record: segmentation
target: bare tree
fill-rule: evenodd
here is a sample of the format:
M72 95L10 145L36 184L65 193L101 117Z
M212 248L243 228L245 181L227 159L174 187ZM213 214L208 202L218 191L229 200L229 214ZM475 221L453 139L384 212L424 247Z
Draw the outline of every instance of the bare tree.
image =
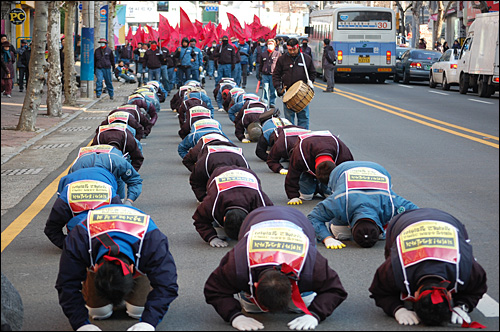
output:
M48 12L48 7L49 1L35 1L35 15L33 25L33 39L31 51L31 56L29 64L29 77L27 89L20 117L16 130L25 131L35 131L35 127L38 110L42 100L41 97L43 93L43 86L45 79L44 74L48 65L45 59L45 49L47 42Z
M443 23L447 12L455 1L446 1L447 3L446 7L444 7L444 1L437 1L437 15L435 23L434 21L434 26L432 40L432 44L433 46L435 41L440 41L440 39L442 28Z
M403 8L401 2L402 1L396 1L396 4L400 13L401 24L402 28L401 34L406 37L406 30L405 32L406 27L405 22L405 18L407 10L411 8L412 6L411 2L406 8Z
M420 20L420 11L423 5L423 1L412 1L411 9L412 13L412 43L411 47L415 48L416 46L417 48L417 42L420 38L420 30L419 26Z
M472 7L481 10L481 13L488 13L490 8L487 3L487 1L472 1Z
M108 34L107 38L108 42L108 47L112 50L116 49L115 48L114 39L114 26L113 22L116 15L116 5L117 1L108 1Z
M49 1L48 8L48 36L47 40L48 52L47 83L47 115L52 116L62 116L62 106L61 102L62 98L62 81L60 51L60 41L59 37L60 26L59 21L60 13L59 9L60 1Z
M66 12L65 17L65 27L64 54L65 59L64 64L64 105L77 106L77 95L78 89L76 79L75 60L73 44L74 43L74 39L73 35L75 19L75 10L78 3L77 1L65 1L64 7Z
M100 38L100 31L101 25L100 12L101 2L99 1L94 1L94 45L98 45L98 42Z

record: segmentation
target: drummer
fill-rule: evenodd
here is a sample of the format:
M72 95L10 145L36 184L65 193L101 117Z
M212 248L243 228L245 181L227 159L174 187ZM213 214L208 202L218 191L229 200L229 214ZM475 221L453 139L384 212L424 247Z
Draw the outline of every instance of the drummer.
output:
M297 38L290 38L287 42L288 53L284 54L278 58L273 74L273 84L277 92L278 96L282 97L285 93L287 89L291 88L296 82L301 81L307 84L313 90L313 85L316 75L312 59L309 55L299 52L299 44ZM309 130L309 106L306 106L304 109L297 113L290 109L284 104L283 106L285 118L294 124ZM297 123L295 120L295 115L297 118Z

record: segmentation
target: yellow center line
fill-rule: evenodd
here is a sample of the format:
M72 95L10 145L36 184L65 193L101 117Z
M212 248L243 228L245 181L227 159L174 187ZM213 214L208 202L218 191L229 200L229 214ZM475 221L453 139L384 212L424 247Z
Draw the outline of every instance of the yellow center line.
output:
M30 206L9 225L1 234L1 252L19 235L47 204L57 191L59 182L62 177L68 174L69 169L73 163L71 163L58 177L51 182L33 202ZM86 145L90 146L92 140Z
M413 116L420 117L426 120L431 121L454 128L475 134L481 136L497 140L499 139L498 137L472 130L435 119L425 116L394 106L390 105L371 99L337 89L335 89L335 93L344 97L381 110L407 119L427 126L465 138L487 145L497 148L499 148L499 144L494 143L468 135L446 128L426 122L398 112L366 102L357 98L360 98L388 107L410 114ZM321 87L327 87L321 84L314 82Z

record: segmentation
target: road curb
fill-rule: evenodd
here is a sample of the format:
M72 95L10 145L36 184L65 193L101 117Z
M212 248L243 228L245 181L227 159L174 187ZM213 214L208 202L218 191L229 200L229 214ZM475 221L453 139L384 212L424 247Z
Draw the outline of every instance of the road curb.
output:
M62 121L45 131L27 141L24 145L19 148L16 152L6 156L2 156L1 165L5 164L7 162L14 157L18 155L23 151L31 146L41 139L57 130L66 124L73 120L78 116L93 106L102 99L96 99L91 102L81 109Z

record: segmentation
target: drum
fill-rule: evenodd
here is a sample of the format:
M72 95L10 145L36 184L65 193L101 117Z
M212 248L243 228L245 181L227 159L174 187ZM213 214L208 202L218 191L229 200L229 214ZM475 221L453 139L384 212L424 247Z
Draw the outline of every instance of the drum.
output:
M314 91L310 88L308 84L307 84L302 81L297 81L288 89L283 97L283 101L287 107L297 113L303 110L311 101L314 96Z

